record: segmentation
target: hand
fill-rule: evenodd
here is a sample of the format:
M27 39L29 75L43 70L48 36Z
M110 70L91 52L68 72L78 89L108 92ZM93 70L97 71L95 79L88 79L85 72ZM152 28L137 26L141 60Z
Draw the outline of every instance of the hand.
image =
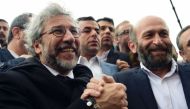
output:
M129 68L131 66L125 61L123 61L118 59L116 62L116 64L120 70L125 70Z
M95 98L97 103L101 108L102 109L127 109L127 107L128 103L126 99L127 99L127 96L125 90L126 92L126 88L123 84L117 83L116 83L112 77L105 76L102 78L105 83L103 88L103 92L102 92L100 97Z
M85 89L83 95L82 93L81 99L85 99L90 96L93 96L95 98L96 102L101 108L102 109L127 109L128 102L126 101L127 97L126 92L125 93L126 87L124 85L119 83L115 83L114 79L111 77L105 76L101 79L103 80L97 80L93 78L90 81L87 85L87 89Z

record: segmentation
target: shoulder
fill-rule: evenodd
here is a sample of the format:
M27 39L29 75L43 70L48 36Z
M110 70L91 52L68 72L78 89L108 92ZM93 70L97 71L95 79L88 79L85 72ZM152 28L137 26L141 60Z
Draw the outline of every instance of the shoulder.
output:
M134 68L128 69L124 71L119 72L114 75L113 74L113 78L114 78L116 82L124 82L129 81L133 79L137 78L145 74L144 73L141 69L142 68L136 67Z

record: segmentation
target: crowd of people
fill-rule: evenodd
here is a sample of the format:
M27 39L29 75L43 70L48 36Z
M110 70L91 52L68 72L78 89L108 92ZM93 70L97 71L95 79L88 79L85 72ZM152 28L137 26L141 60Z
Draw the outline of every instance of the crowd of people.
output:
M144 17L135 25L126 20L115 26L113 18L103 17L96 20L91 16L85 16L75 19L71 15L65 8L53 2L38 14L28 13L24 13L15 17L10 27L6 20L0 18L0 109L90 109L186 109L190 108L190 52L190 26L185 27L179 33L176 40L179 51L179 55L183 58L183 62L178 62L177 58L178 54L170 39L169 29L166 22L160 17L149 15Z

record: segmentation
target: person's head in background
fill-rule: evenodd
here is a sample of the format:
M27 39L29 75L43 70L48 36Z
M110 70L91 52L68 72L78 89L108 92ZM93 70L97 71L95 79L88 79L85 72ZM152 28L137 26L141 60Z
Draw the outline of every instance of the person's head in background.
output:
M0 48L7 46L6 45L6 39L8 35L9 26L7 21L3 19L0 19Z
M63 75L67 75L76 65L79 57L79 51L78 53L79 45L79 39L78 41L79 34L79 30L77 27L76 23L69 13L59 5L55 3L51 4L45 9L36 16L32 21L28 29L27 34L27 43L30 51L32 55L38 58L41 62L43 64L50 67Z
M80 31L80 38L79 36L80 44L80 50L81 56L83 56L87 58L88 59L92 58L92 57L96 56L96 55L98 52L100 48L100 41L99 30L99 26L96 21L93 17L89 16L90 17L81 17L77 19L79 25Z
M101 18L97 20L97 22L100 28L100 39L101 47L101 51L107 51L111 49L113 47L114 33L115 32L114 23L113 19L106 17L102 18Z
M129 47L134 53L136 52L138 53L139 61L145 66L149 69L152 70L165 69L169 69L171 68L167 66L170 66L172 61L173 56L172 55L172 48L173 46L170 39L169 35L169 31L168 27L163 19L159 17L155 16L149 16L145 17L137 23L137 24L132 30L132 32L130 32L130 40L134 43L129 42Z
M182 57L184 62L190 62L190 25L187 26L181 30L177 36L176 41L179 51L180 56Z
M118 42L119 51L123 53L124 53L128 54L130 51L129 46L128 48L129 34L129 29L132 28L132 24L130 24L130 22L125 20L125 21L122 22L116 26L115 31L115 40L119 41Z
M26 54L28 54L28 51L26 47L25 46L25 42L26 44L25 39L25 30L28 26L30 23L31 19L33 16L33 14L31 13L24 13L14 18L14 20L13 20L11 25L10 26L9 35L8 33L7 42L7 49L12 51L18 55L19 56Z

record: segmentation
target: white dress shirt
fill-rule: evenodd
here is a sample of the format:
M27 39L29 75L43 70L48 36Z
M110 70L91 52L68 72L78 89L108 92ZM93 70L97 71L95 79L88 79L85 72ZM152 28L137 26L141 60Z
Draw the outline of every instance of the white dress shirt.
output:
M85 58L87 57L80 56L78 62L78 64L81 64L86 66L92 71L93 75L93 77L95 77L97 79L101 78L104 74L105 75L102 71L99 61L97 57L97 56L92 57L89 61Z
M147 74L150 81L150 82L153 92L154 95L158 105L158 109L188 109L182 85L178 72L177 64L173 59L172 61L172 66L170 71L162 78L161 78L153 73L149 70L141 63L140 64L142 69L146 70L146 74Z
M55 70L44 64L43 64L51 73L52 74L55 76L57 76L58 74L62 75ZM74 79L74 76L72 71L70 72L69 73L67 76L72 79Z
M8 50L14 58L19 58L19 55L18 55L13 51L9 49Z

